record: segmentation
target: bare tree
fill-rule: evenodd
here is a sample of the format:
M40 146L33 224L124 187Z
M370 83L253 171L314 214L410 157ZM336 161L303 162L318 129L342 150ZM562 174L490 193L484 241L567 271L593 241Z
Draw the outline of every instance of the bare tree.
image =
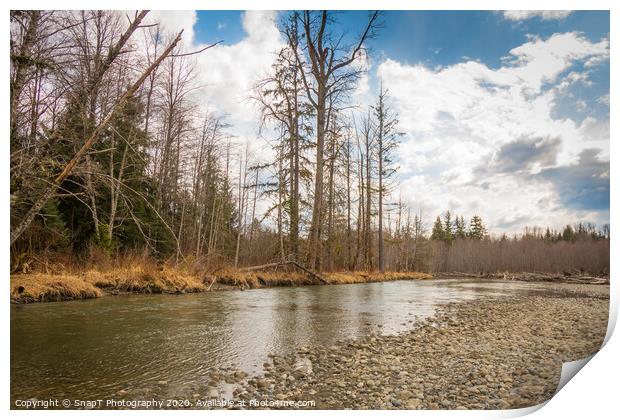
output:
M377 104L374 109L376 122L376 139L378 170L378 263L380 272L385 271L384 234L383 216L384 208L383 199L389 193L389 189L385 182L388 179L394 174L396 170L392 165L391 154L393 150L397 145L397 138L399 134L396 130L398 121L386 104L387 91L381 86Z
M379 25L377 12L372 13L366 26L354 46L347 48L342 45L343 35L334 33L332 28L333 18L329 11L318 12L304 11L299 17L304 35L304 47L308 60L303 57L299 50L295 50L297 65L304 70L301 73L308 99L314 108L316 115L316 163L312 214L308 242L308 263L311 268L320 269L320 245L322 218L325 137L327 126L328 106L331 97L350 88L351 84L358 78L361 72L360 68L350 68L353 62L363 54L364 44L375 32Z

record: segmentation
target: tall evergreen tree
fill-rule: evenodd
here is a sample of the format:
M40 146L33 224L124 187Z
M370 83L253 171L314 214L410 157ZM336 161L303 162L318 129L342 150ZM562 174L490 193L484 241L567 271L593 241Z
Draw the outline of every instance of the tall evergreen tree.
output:
M456 218L455 223L455 237L459 239L462 239L466 237L466 231L465 222L463 216L461 216Z
M471 239L481 240L485 237L487 232L482 220L479 216L476 215L472 217L470 222L469 237L473 238Z
M431 237L432 240L443 240L445 236L444 235L444 231L441 219L438 215L437 217L433 227Z
M574 230L570 225L566 225L562 233L561 239L565 241L572 241L575 239L576 235Z
M444 239L447 243L451 243L454 237L453 231L453 227L452 216L449 210L444 214L443 228L444 226Z

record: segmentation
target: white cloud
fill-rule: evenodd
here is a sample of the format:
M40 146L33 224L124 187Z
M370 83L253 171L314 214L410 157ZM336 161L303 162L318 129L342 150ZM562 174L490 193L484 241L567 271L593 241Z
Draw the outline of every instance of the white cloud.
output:
M182 43L187 47L193 46L194 40L194 26L197 21L197 16L195 11L176 11L167 10L163 11L151 11L147 16L146 22L150 23L159 22L161 25L163 33L176 33L181 30L183 30Z
M274 60L276 51L282 46L282 41L274 22L275 15L271 12L249 11L243 14L243 27L248 35L237 43L230 45L219 45L198 56L198 74L205 87L204 92L210 105L216 107L220 112L228 114L232 123L240 123L242 128L247 126L251 116L255 115L254 105L248 100L254 82L267 73ZM255 125L253 132L257 131Z
M610 96L609 94L605 94L598 98L597 101L598 102L609 107L610 105Z
M600 149L600 159L609 159L609 121L588 117L580 125L570 119L553 120L552 113L561 95L573 84L588 86L590 68L579 71L572 68L576 62L590 67L609 58L609 39L592 42L579 33L552 34L547 40L530 35L527 42L511 50L500 68L493 68L469 58L449 67L431 69L421 65L408 65L389 59L377 65L364 56L359 65L375 67L376 75L390 92L394 109L399 113L400 129L406 133L396 155L401 168L398 182L403 198L424 208L427 221L446 208L467 216L478 212L496 230L514 231L524 224L557 225L582 217L596 222L599 213L565 208L549 183L528 182L509 173L492 173L481 177L475 169L490 163L501 147L523 137L561 138L554 165L565 166L576 163L585 147ZM236 44L216 46L197 56L197 74L203 87L199 101L213 110L226 115L239 142L249 143L254 157L265 158L273 152L264 140L257 140L259 117L255 104L247 100L254 82L268 72L283 41L276 26L274 12L248 11L242 15L242 25L248 35ZM201 47L193 38L193 25L197 19L193 12L161 12L162 24L171 31L183 28L193 42L186 48L197 49ZM353 103L367 105L375 101L371 87L372 77L366 75L360 79L351 97ZM533 172L542 170L538 162L530 168ZM544 12L531 12L543 18L551 18Z
M585 86L592 86L592 82L589 78L588 72L579 72L573 71L566 75L562 80L555 88L560 92L567 92L568 88L576 84L581 84Z
M199 82L203 87L199 92L199 101L202 107L207 106L210 110L225 116L238 143L249 143L253 155L271 153L270 147L264 147L264 142L256 141L259 122L259 115L255 104L249 98L255 81L266 75L274 61L276 52L284 44L275 23L275 12L263 11L246 11L241 15L242 25L247 35L237 43L229 45L218 45L196 56L196 74ZM198 50L206 45L193 43L192 48Z
M586 102L583 100L577 100L575 104L576 108L580 111L582 111L586 110L588 106Z
M609 119L598 120L589 116L584 119L579 127L579 132L582 138L585 140L593 142L608 142L610 138L610 123ZM608 156L605 157L609 158Z
M534 17L538 17L544 20L548 20L561 19L565 18L570 15L573 11L563 10L531 10L527 11L521 10L512 10L508 11L504 11L503 14L504 18L515 21L526 20Z
M586 63L593 60L599 62L609 57L609 39L603 39L597 43L592 43L581 34L575 32L556 34L545 40L537 37L522 45L511 50L510 53L513 59L509 66L499 70L515 76L526 82L526 87L538 93L543 83L552 82L565 70L572 65L575 61L587 59Z
M552 115L561 86L572 83L588 83L587 75L575 72L559 78L577 62L608 55L609 44L606 39L594 44L578 33L556 34L545 40L533 37L526 43L510 51L510 56L500 68L494 69L478 62L468 61L437 69L430 69L422 65L407 65L388 59L378 65L377 74L389 89L405 135L398 153L402 176L401 193L413 203L421 203L433 215L445 210L452 204L451 210L469 215L477 211L496 230L514 231L524 224L555 224L571 221L579 217L589 217L596 221L597 213L567 209L562 207L552 184L535 182L535 176L542 166L565 166L577 161L584 148L601 148L601 159L609 156L609 122L587 119L580 125L569 119L555 120ZM561 138L553 159L548 159L524 169L519 176L513 173L477 173L476 168L487 167L502 146L521 138ZM520 220L520 226L511 226L510 220Z
M233 127L232 131L240 143L249 143L253 151L270 153L269 148L258 149L259 144L256 140L259 121L259 116L255 105L249 98L254 82L268 73L275 57L275 52L284 44L275 23L276 12L266 11L246 11L241 14L242 26L246 33L245 37L237 43L229 45L218 45L192 57L195 61L197 81L202 87L195 96L200 106L225 116L228 123ZM184 30L183 41L185 51L195 51L207 46L195 40L193 27L197 21L196 11L154 11L149 13L149 22L160 22L164 33L175 33L182 29Z

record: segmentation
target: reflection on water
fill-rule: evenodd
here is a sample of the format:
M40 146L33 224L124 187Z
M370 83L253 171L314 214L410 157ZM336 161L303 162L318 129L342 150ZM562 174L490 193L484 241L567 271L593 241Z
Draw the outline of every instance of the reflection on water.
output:
M533 289L533 285L522 283L485 282L460 280L434 280L430 281L403 281L351 285L280 288L171 296L122 296L80 301L11 306L11 399L43 398L104 398L113 396L119 389L147 389L155 384L176 384L180 386L205 383L208 368L231 366L254 372L259 370L269 353L285 353L305 344L331 344L340 339L358 337L373 332L392 334L411 328L411 320L432 315L438 304Z

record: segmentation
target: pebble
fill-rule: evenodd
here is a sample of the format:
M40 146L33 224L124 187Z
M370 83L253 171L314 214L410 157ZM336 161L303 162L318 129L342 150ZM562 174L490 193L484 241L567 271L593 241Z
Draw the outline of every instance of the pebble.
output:
M599 285L591 296L587 285L551 284L540 285L542 292L487 298L444 305L431 317L417 322L413 330L396 335L375 335L355 340L344 340L328 347L306 346L288 355L269 355L274 364L265 363L264 367L270 377L257 376L245 379L244 398L261 400L293 398L316 400L316 409L384 409L388 408L411 409L503 409L527 407L542 403L552 396L560 376L561 365L557 360L576 360L589 356L599 349L606 332L609 300ZM235 372L234 379L239 383L242 375ZM579 298L570 298L570 294L579 292Z

